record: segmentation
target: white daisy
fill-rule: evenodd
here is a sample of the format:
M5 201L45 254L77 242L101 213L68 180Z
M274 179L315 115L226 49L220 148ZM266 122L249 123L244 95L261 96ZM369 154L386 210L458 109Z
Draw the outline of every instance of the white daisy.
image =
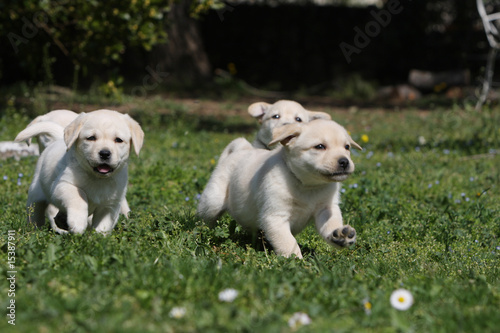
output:
M413 304L414 299L412 295L408 290L404 289L399 289L394 291L391 295L390 300L392 306L396 309L401 311L405 311L409 309Z
M371 313L372 305L370 301L369 302L369 298L365 298L363 301L363 305L365 313L368 315L372 314Z
M169 313L169 316L172 318L179 319L185 316L186 312L186 309L183 307L173 307Z
M230 288L223 290L218 294L219 301L228 302L233 302L234 300L238 295L238 291L234 289Z
M306 313L301 312L297 312L292 315L292 317L288 320L288 324L290 328L295 329L301 326L307 325L311 324L312 320L310 318Z

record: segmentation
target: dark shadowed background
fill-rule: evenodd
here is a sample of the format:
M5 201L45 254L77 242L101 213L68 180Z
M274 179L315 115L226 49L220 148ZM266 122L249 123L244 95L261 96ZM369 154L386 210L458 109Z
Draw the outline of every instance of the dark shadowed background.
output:
M3 35L0 41L0 85L5 86L21 83L34 85L40 82L80 89L111 83L126 93L140 95L153 90L160 93L174 87L216 87L221 77L238 81L257 89L303 93L311 95L341 95L347 85L357 87L362 98L364 92L372 98L381 87L407 84L410 72L414 70L438 76L428 87L416 86L419 93L447 93L451 88L457 97L464 96L463 89L480 87L489 46L474 1L443 0L433 1L390 0L386 1L368 0L363 2L374 5L355 5L358 1L237 1L225 3L217 1L109 1L101 3L80 0L71 2L51 1L44 3L28 0L20 2L8 1L0 3L0 27ZM131 90L138 85L149 89Z

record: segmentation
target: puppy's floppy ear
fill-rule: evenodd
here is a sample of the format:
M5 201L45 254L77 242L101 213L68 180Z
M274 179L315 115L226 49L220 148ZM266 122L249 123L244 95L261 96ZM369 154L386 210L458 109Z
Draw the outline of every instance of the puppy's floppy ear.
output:
M71 123L65 127L64 132L64 140L67 147L68 151L77 139L83 125L86 122L88 114L82 112Z
M318 119L331 120L331 116L328 114L324 112L312 111L308 111L309 121L315 120Z
M258 102L250 105L248 109L248 112L252 117L257 118L260 120L264 115L267 111L271 105L271 104L264 102Z
M269 142L268 146L272 146L280 142L284 146L288 145L292 139L296 138L302 133L302 128L299 124L293 123L286 125L277 127L273 129L273 134L272 138L273 138L271 142Z
M349 136L349 140L351 145L352 146L357 149L359 150L363 150L363 148L358 144Z
M144 140L144 133L141 127L138 122L137 122L133 119L127 114L124 114L125 117L131 132L131 138L132 144L137 155L139 155L139 153L142 147Z

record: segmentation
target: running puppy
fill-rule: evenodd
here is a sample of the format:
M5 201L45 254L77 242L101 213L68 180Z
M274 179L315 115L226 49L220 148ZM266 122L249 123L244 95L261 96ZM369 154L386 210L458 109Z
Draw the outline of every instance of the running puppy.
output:
M31 143L31 137L36 136L37 138L40 155L48 145L55 141L64 139L64 128L77 118L78 114L69 110L62 109L48 112L48 113L37 117L27 125L27 128L20 133L20 137L29 137L26 141L29 146ZM121 209L120 213L127 217L130 210L127 200L125 198L121 204ZM51 206L48 209L53 211L46 213L55 216L58 210ZM36 133L41 133L43 134L36 135Z
M59 228L53 214L47 214L52 228L58 233L83 233L91 225L97 232L108 234L116 224L120 211L121 203L125 200L128 178L128 160L131 147L139 154L144 138L144 134L139 124L127 115L109 110L99 110L88 113L82 113L64 129L64 139L55 141L44 150L38 161L32 183L29 189L27 206L29 222L41 227L45 222L44 214L49 204L58 208L57 218L65 220L68 230ZM52 127L51 122L41 122L36 133L29 127L16 137L16 141L23 141L31 137L49 132ZM91 222L87 219L92 214Z
M257 118L261 126L252 145L257 148L270 149L269 144L272 139L272 132L274 128L288 124L295 123L305 123L317 119L331 120L331 116L328 114L323 112L309 111L305 109L297 102L286 100L281 100L273 104L270 104L263 102L254 103L248 107L248 112L252 117Z
M277 254L288 257L292 255L302 258L302 254L294 236L304 229L313 216L317 231L327 243L340 247L348 247L356 241L356 231L350 225L343 225L341 212L339 207L341 182L348 178L353 172L355 167L350 157L350 148L362 149L348 134L344 128L335 122L327 120L316 120L305 124L291 124L275 128L270 145L281 143L282 147L271 151L254 148L247 140L240 138L233 141L225 149L200 199L197 211L198 216L213 226L216 220L224 211L228 211L237 222L244 227L251 230L262 229Z

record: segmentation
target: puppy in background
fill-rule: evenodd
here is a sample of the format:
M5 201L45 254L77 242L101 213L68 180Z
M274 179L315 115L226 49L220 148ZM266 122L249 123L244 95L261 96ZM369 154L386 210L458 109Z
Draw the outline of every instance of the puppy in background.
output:
M283 146L271 151L254 148L247 140L240 138L233 141L225 149L201 196L197 210L197 215L212 226L220 215L226 211L242 226L253 231L261 228L277 254L288 257L292 254L302 259L302 253L294 236L303 230L311 219L314 218L317 231L327 243L339 247L351 246L356 240L356 230L348 225L344 225L339 207L341 182L348 178L356 168L350 157L351 148L362 149L339 124L328 120L316 120L302 125L294 123L274 128L270 146L280 143Z
M99 110L88 113L82 113L64 129L64 138L53 142L44 150L38 161L32 183L29 189L27 206L29 222L41 227L45 222L44 214L48 206L52 205L58 210L57 217L65 220L68 230L59 228L55 221L55 214L47 214L52 228L59 233L83 233L90 225L98 232L106 234L112 230L117 222L122 203L125 199L128 179L128 160L131 147L139 154L144 138L144 134L139 124L127 115L109 110ZM53 122L38 122L18 134L15 141L23 141L35 136L49 133L53 128ZM92 215L90 224L87 218Z
M37 136L38 143L40 155L46 147L52 142L59 139L62 139L64 135L64 128L77 118L78 114L72 111L68 110L55 110L47 113L47 114L36 117L33 121L28 124L26 131L31 127L31 130L38 131L37 126L33 127L32 126L39 123L44 122L48 122L46 128L46 132ZM28 145L32 144L31 143L31 136L27 141ZM29 132L24 132L28 135L29 135Z
M273 104L262 102L254 103L248 107L248 112L252 117L257 118L261 126L252 145L257 148L270 149L269 144L272 139L272 132L274 128L288 124L295 123L305 123L317 119L331 120L331 116L326 113L306 110L297 102L286 100L281 100Z

